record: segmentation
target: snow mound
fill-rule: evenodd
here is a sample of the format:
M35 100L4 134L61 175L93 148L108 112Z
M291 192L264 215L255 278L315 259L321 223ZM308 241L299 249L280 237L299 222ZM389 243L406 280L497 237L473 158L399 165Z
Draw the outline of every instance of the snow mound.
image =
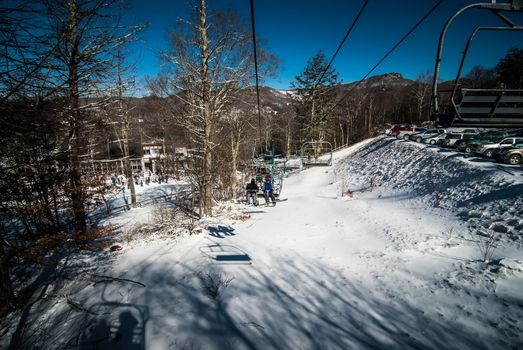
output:
M522 172L517 168L504 169L491 165L486 166L482 160L464 158L463 154L431 146L424 146L391 138L377 138L343 162L339 171L348 174L343 187L355 190L376 187L392 191L396 195L415 200L419 205L440 208L453 212L455 216L467 222L472 230L486 229L500 234L501 239L512 241L520 246L523 242L523 181Z

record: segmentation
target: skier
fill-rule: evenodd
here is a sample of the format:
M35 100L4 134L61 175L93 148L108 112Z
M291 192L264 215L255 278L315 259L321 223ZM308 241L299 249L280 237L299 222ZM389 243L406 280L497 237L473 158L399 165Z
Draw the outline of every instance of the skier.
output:
M269 176L267 176L263 187L264 192L264 196L266 205L269 205L269 197L273 204L274 207L276 204L276 202L275 197L273 191L273 186L271 182L271 177Z
M259 189L258 185L256 183L255 179L251 179L251 181L246 187L246 198L247 204L250 204L250 200L252 197L252 202L254 206L258 206L257 196L257 192Z

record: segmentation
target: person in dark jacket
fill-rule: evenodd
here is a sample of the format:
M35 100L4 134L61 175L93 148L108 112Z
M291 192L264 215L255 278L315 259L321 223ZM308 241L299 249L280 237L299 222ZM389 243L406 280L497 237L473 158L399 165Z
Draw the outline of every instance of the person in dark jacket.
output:
M246 196L247 204L250 204L252 197L252 201L253 205L257 206L258 204L257 197L257 193L259 189L258 185L256 183L255 179L251 179L251 181L246 187Z
M270 177L267 177L263 186L264 196L266 205L270 204L269 203L269 197L275 207L276 203L275 197L273 191L273 186Z

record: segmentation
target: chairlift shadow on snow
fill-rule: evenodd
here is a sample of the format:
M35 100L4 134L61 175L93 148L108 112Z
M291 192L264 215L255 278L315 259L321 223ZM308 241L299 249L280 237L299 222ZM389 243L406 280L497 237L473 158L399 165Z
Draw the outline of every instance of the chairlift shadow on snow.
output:
M101 317L95 317L91 322L92 326L88 326L83 330L78 348L83 350L92 349L105 349L140 350L145 349L146 339L146 325L148 318L148 307L141 305L125 304L112 302L94 304L89 311L91 315L104 315Z
M107 349L144 350L146 347L146 325L149 319L149 307L146 305L139 305L127 302L123 302L114 295L125 296L121 293L127 293L126 300L136 286L133 282L131 285L121 285L122 282L103 279L94 283L93 288L97 285L102 285L102 291L94 290L96 294L100 293L98 297L93 296L100 300L92 305L83 314L84 320L76 323L80 325L78 336L70 340L68 345L72 345L72 347L82 349ZM147 288L144 284L138 288ZM122 283L130 283L130 280Z
M224 238L227 236L233 236L235 235L234 230L234 228L230 226L225 226L221 225L213 226L210 225L206 227L209 232L209 235L218 238Z
M231 264L251 264L251 259L249 255L238 247L231 245L226 245L218 243L213 243L200 247L199 250L210 259L216 263Z
M439 257L447 259L456 261L469 262L473 260L473 259L461 257L459 256L455 256L443 253L444 252L430 251L426 251L425 254Z

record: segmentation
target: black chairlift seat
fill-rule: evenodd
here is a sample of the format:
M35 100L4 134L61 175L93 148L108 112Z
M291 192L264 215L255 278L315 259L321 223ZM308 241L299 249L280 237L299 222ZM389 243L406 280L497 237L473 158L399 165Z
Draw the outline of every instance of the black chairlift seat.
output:
M459 89L462 72L465 66L465 61L472 42L476 35L481 32L492 31L502 32L517 31L523 32L523 24L516 23L517 17L508 17L507 14L512 13L523 12L523 0L510 0L502 2L492 0L488 2L468 4L454 13L446 22L441 32L438 45L432 87L431 110L432 117L441 125L447 127L451 126L482 127L523 127L523 90L495 89ZM450 96L450 105L446 109L439 106L440 98L438 86L440 68L442 61L442 53L447 31L454 20L465 12L473 9L488 13L500 20L496 26L477 26L471 32L465 46ZM461 91L461 101L457 103L459 93Z
M523 126L523 90L487 89L461 89L462 98L458 105L451 99L451 107L448 113L438 115L438 123L446 127L453 126L470 126L493 127L519 127Z

